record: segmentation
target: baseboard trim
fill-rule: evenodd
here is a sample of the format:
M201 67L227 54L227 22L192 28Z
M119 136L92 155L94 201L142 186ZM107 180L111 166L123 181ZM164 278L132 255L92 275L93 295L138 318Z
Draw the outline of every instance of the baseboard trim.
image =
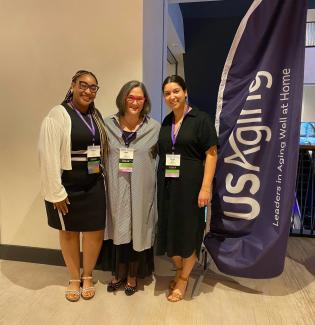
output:
M0 259L5 260L9 260L23 262L42 264L52 265L57 266L65 266L65 264L62 255L61 250L44 248L33 247L13 245L0 244ZM100 270L102 269L98 260L95 269ZM82 258L83 256L81 251L80 255L81 269L82 267Z
M43 248L22 246L12 245L0 244L0 259L34 263L53 265L61 266L65 266L65 264L60 250Z

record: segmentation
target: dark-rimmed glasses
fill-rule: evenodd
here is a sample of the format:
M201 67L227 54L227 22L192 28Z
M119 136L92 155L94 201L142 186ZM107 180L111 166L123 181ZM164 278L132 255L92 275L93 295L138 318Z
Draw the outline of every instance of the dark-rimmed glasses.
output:
M83 81L79 81L79 88L82 90L87 91L85 90L90 89L91 94L92 93L96 93L99 89L99 86L98 86L94 84L90 85L87 83Z

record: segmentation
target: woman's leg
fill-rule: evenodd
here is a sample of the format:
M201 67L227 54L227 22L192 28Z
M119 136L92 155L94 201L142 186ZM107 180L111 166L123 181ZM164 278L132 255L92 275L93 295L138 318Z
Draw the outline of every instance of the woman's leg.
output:
M87 277L92 276L92 272L95 266L102 244L104 237L104 230L98 230L100 231L83 232L82 235L83 262L83 270L82 277ZM83 289L86 288L93 287L93 283L92 279L85 279L83 282ZM94 291L90 291L84 295L92 297L94 295Z
M71 280L80 280L80 233L71 231L64 231L60 230L59 235L60 245L63 257L67 268L70 275ZM80 282L71 282L66 290L75 290L79 291L80 287ZM67 297L71 300L76 298L76 294L67 294Z
M188 279L193 268L196 262L196 256L195 251L190 257L186 258L182 258L182 270L177 282L176 283L174 290L170 295L168 298L171 301L177 301L181 299L184 295L186 291ZM181 298L180 299L177 297L181 296Z
M192 270L197 260L196 253L194 252L191 256L187 258L183 258L183 268L181 276L184 278L188 278L189 277Z
M174 289L177 282L182 272L183 264L183 258L179 256L172 256L171 258L174 265L176 269L176 274L174 279L170 282L169 287L172 291Z
M128 272L127 269L127 265L123 263L119 263L118 267L118 271L115 275L112 280L112 283L117 283L123 280L125 280Z
M134 262L130 262L128 266L128 270L127 285L132 286L130 287L135 287L137 284L137 277L139 262L137 261L132 261Z
M113 271L115 275L110 282L107 287L107 291L109 292L113 292L115 291L124 283L128 273L128 264L126 261L126 254L128 255L126 252L126 244L114 245L113 243L112 248L112 253L115 257L115 264L112 271Z

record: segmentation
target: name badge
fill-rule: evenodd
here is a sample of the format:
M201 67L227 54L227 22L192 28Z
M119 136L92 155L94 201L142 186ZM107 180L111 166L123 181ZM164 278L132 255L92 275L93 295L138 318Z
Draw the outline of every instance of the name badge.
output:
M128 173L132 173L133 169L134 151L134 149L130 148L120 148L119 159L119 171L122 172Z
M180 155L170 154L166 154L165 176L166 177L178 178L180 174Z
M100 173L100 147L99 145L95 145L93 146L88 146L87 151L87 160L88 174L91 174Z

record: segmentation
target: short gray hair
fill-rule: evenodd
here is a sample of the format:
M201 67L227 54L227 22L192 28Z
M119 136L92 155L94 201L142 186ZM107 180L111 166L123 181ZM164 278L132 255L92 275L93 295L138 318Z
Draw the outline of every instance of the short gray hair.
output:
M143 108L140 114L142 116L147 115L151 110L151 101L146 88L144 84L141 82L136 80L132 80L123 85L118 94L116 100L116 105L118 109L120 115L124 116L126 109L126 99L132 89L137 87L141 88L144 94L145 100Z

